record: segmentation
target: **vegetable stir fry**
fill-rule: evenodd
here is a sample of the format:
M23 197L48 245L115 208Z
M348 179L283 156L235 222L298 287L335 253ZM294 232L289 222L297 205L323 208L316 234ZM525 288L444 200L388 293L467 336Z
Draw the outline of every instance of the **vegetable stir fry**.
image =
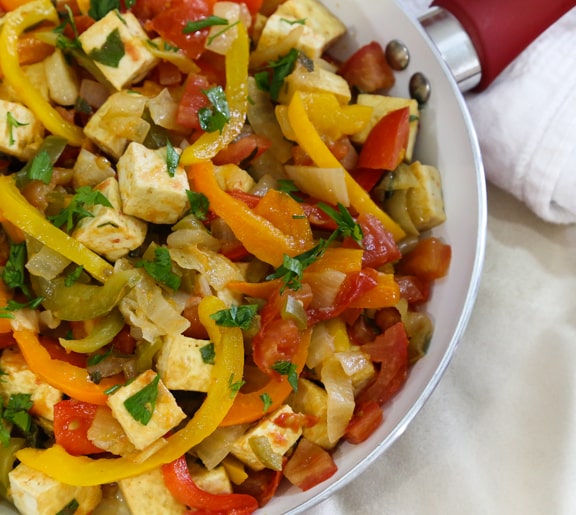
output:
M305 491L331 477L338 469L331 452L342 442L362 443L382 424L385 406L403 386L412 364L424 355L434 327L424 308L434 282L449 271L450 246L427 232L445 220L440 174L435 167L412 160L419 120L419 105L413 100L387 95L395 80L379 43L367 44L341 62L330 55L330 46L346 33L346 26L317 0L92 0L0 0L0 350L0 494L21 513L251 513L268 503L283 480Z

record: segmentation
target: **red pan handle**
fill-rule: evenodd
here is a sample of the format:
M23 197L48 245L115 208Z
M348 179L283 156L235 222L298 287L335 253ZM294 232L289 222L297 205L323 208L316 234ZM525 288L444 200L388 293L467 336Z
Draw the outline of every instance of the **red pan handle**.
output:
M546 29L572 8L576 6L576 0L435 0L432 5L445 9L457 18L467 32L476 50L481 65L482 77L477 89L483 89L491 83L509 63L513 60L534 40Z

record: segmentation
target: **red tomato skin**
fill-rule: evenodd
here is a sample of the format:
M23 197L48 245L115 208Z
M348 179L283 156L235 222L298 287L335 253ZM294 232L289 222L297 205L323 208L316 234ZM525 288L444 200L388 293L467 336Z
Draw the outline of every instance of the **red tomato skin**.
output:
M293 484L304 491L308 490L328 479L337 472L337 467L331 455L321 447L305 438L301 438L294 452L289 459L284 468L284 476Z
M257 500L259 507L265 506L275 494L283 476L282 471L275 471L271 469L264 469L260 471L251 471L247 479L241 484L235 486L234 491L237 493L250 495Z
M103 450L94 445L87 437L87 432L93 422L98 406L85 402L72 399L59 401L54 407L54 434L56 443L62 446L69 454L76 455L84 455L101 453Z
M374 401L368 401L360 405L357 405L354 414L347 427L344 436L347 441L353 444L358 444L363 442L371 436L374 432L382 423L384 419L383 415L383 411L380 405Z
M190 59L196 59L200 57L205 49L204 47L208 32L208 28L191 33L185 33L184 30L188 21L194 21L211 16L215 0L181 0L170 2L169 6L164 8L151 19L149 25L151 29L157 32L165 39L182 50Z
M192 74L187 77L184 86L184 90L178 105L176 120L178 124L184 127L197 130L201 130L198 114L199 110L210 105L210 101L203 91L210 88L210 82L202 75Z
M405 107L391 112L382 117L371 130L360 152L358 160L358 167L363 168L385 170L394 170L403 160L408 142L410 117L409 108Z
M386 171L382 169L356 168L350 172L352 176L355 180L365 191L369 192L379 183Z
M339 73L352 86L363 92L371 93L381 89L387 90L393 86L395 82L394 74L386 59L385 53L382 47L378 42L373 41L360 48L346 60L340 68Z
M258 368L269 375L278 374L272 368L278 361L291 361L294 354L299 346L300 338L300 332L295 322L291 320L276 319L262 327L252 341L253 359Z
M413 275L403 275L395 274L395 280L400 288L400 296L408 301L409 305L419 305L425 303L429 298L431 286L429 281L424 280L417 276Z
M230 144L219 152L213 159L214 165L222 165L232 163L240 166L245 169L249 163L261 155L270 148L272 143L267 137L255 134L249 134L238 139Z
M389 328L371 343L362 346L362 350L369 354L372 360L380 364L380 369L375 379L359 393L356 399L358 405L371 401L376 402L381 406L393 397L405 382L408 370L408 337L402 322L398 322Z
M398 273L408 275L414 275L426 281L432 281L443 277L447 274L451 259L451 247L435 237L431 237L420 240L414 249L403 257L397 266Z

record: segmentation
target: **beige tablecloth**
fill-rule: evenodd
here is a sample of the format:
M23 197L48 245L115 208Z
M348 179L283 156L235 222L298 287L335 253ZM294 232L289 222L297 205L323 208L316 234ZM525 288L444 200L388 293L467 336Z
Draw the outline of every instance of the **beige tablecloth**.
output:
M329 499L308 512L312 515L366 514L423 515L576 515L576 226L551 225L538 218L522 204L501 190L488 186L488 229L485 268L474 312L464 336L444 377L423 409L399 440L361 475Z

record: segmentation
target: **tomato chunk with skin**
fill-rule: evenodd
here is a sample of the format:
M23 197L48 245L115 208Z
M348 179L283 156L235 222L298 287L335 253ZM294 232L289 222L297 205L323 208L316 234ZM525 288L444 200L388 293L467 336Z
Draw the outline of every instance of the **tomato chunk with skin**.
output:
M451 259L451 247L435 237L431 237L420 240L414 249L404 256L397 266L397 273L404 275L414 275L425 281L431 281L443 277L447 274Z
M293 484L304 491L308 490L328 479L337 472L337 467L331 455L321 447L305 438L301 438L294 452L286 464L283 471L285 477Z
M372 41L359 49L346 60L339 70L340 75L344 77L350 85L363 92L371 93L381 89L386 90L391 88L395 82L394 72L389 65L386 59L385 53L381 45L377 41Z
M198 115L198 111L202 108L209 106L210 102L208 98L203 91L209 89L210 85L209 81L203 75L195 74L191 74L186 79L182 96L179 102L176 117L177 123L184 127L197 130L201 129Z
M408 142L410 129L409 125L410 121L410 115L408 106L389 113L382 117L371 130L360 152L358 160L358 167L363 168L385 170L395 170L404 158Z
M83 455L94 454L103 452L103 450L94 445L88 438L87 433L94 419L98 406L85 402L71 399L58 402L54 407L54 434L56 443L62 446L69 454L76 455Z
M383 411L380 405L376 402L371 400L357 406L355 410L352 418L348 424L344 436L347 441L353 444L357 444L361 443L370 437L374 432L383 422Z

